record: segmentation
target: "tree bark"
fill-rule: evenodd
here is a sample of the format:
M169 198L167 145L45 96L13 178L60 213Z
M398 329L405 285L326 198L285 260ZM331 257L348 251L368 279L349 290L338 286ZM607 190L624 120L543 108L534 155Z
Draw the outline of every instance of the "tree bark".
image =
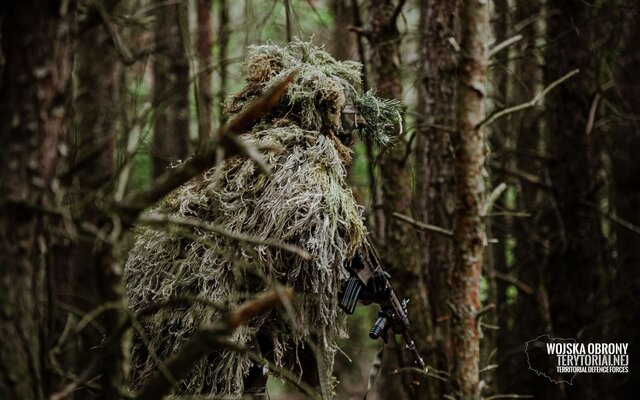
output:
M120 62L111 37L102 23L93 28L80 34L76 42L75 91L74 101L75 121L75 132L71 143L73 179L71 186L72 209L74 214L101 229L110 229L111 223L93 206L113 200L113 180L115 168L115 152L119 115L119 91L117 80ZM105 285L116 270L109 266L105 267L104 261L113 258L113 246L103 244L96 238L81 236L74 242L69 262L69 254L60 254L60 265L69 264L68 288L60 290L59 300L75 306L87 314L98 305L114 299L109 287ZM119 389L124 386L126 379L124 371L126 359L124 346L120 346L120 351L105 358L100 371L104 397L119 398ZM80 334L75 371L82 371L101 348L102 332L89 328ZM96 321L106 332L112 332L117 328L118 314L122 311L109 311ZM93 4L101 8L111 17L118 2L99 1ZM81 397L89 395L85 392L75 394ZM124 305L122 297L118 299Z
M331 0L330 5L330 9L333 19L333 26L331 46L332 46L332 55L338 60L348 60L352 59L354 47L354 36L349 30L349 26L353 24L354 20L353 15L353 10L351 0Z
M229 26L229 6L226 0L220 0L219 5L219 23L218 38L219 52L218 56L219 62L219 76L220 80L219 91L219 99L218 106L219 110L220 126L223 126L227 121L224 110L227 93L228 47L230 35Z
M153 140L152 144L153 176L158 177L170 166L178 160L184 160L189 152L189 64L187 59L180 21L180 13L185 13L186 3L169 4L159 0L156 18L155 30L157 50L154 65L153 101L155 111ZM188 28L183 30L188 33Z
M603 291L606 280L602 273L604 268L603 243L600 228L600 218L588 204L597 205L599 196L598 179L599 164L595 133L587 131L588 118L597 88L596 70L598 61L593 52L595 22L592 18L593 8L578 0L570 0L558 5L555 16L548 21L547 40L550 45L547 50L544 73L547 84L573 68L580 68L580 74L563 84L548 98L546 123L548 128L550 153L549 174L552 182L554 199L557 206L557 221L550 235L551 251L549 264L554 268L545 279L549 294L553 330L558 336L576 338L581 341L599 341L603 338L598 333L598 325L592 322L603 319L604 315L598 313L609 300ZM567 391L567 395L572 398L586 398L594 388L592 375L585 375L575 390ZM576 29L567 29L568 25Z
M417 213L420 221L448 229L452 228L455 199L454 176L454 156L450 131L441 127L455 127L455 100L458 57L451 44L449 39L459 40L457 13L458 0L447 0L438 2L422 2L420 10L421 15L420 32L420 78L418 111L420 116L416 150L417 175L416 194ZM449 337L450 311L447 305L450 287L450 270L452 262L451 241L447 238L429 233L420 232L420 246L422 278L427 283L431 313L433 356L429 358L433 366L442 371L450 371L451 349ZM440 398L449 393L447 382L431 379L426 382L429 388L421 394L422 398ZM426 343L427 334L421 342Z
M616 296L609 314L616 316L615 330L612 334L612 341L640 343L640 329L634 319L640 312L636 297L640 290L640 235L617 223L615 229L617 257L617 268L620 272L616 274L612 284ZM640 121L620 120L611 136L610 156L612 164L613 204L616 215L636 226L640 226L640 165L637 158L637 151L640 147ZM617 77L617 86L621 91L621 110L630 115L640 116L640 77L637 73L640 69L640 12L636 5L635 14L628 15L622 37L623 39L620 63L621 67ZM610 390L611 381L605 389L614 397L622 397L626 394L640 392L640 384L638 380L630 376L616 382L617 390ZM640 359L640 350L637 346L630 346L630 359ZM615 21L623 21L624 17Z
M452 323L452 384L456 399L479 399L479 328L478 313L480 309L480 282L482 270L485 234L484 230L483 211L485 186L484 179L485 137L483 131L477 127L485 117L485 100L488 57L489 13L488 1L480 0L466 0L460 4L461 52L457 99L457 135L455 149L456 204L454 214L454 262L452 274L451 296L454 312Z
M59 189L56 173L66 132L68 97L70 91L72 56L70 36L75 10L74 2L65 3L66 8L56 2L47 6L35 1L5 2L0 8L2 12L2 53L5 61L0 86L0 204L0 264L3 268L0 283L0 337L0 397L10 399L43 399L50 389L45 357L50 341L58 339L50 336L49 326L53 313L46 305L50 300L49 280L54 272L49 267L48 245L51 241L51 233L47 228L49 218L46 209L55 208Z
M547 332L539 290L543 284L542 276L547 267L546 263L547 255L546 228L551 218L550 212L551 204L548 197L538 188L523 182L518 182L515 205L517 210L529 213L532 217L512 219L511 228L515 241L515 262L513 274L521 282L536 290L532 297L518 292L512 313L518 317L513 319L513 328L511 333L505 332L503 339L506 345L503 352L506 359L499 360L504 366L501 370L501 390L505 393L519 393L534 394L538 397L545 397L537 377L528 373L528 365L523 365L518 354L514 354L510 349L532 339L540 333ZM536 156L543 153L544 146L540 122L541 113L536 109L511 116L510 132L515 132L515 150L509 158L508 162L519 171L544 179L545 175L541 158ZM528 24L518 33L522 35L522 39L514 45L517 57L514 63L515 73L518 78L513 85L513 103L522 103L530 100L541 89L542 79L541 60L535 42L540 36L538 25L534 22ZM520 0L516 2L515 15L515 22L524 21L540 12L542 4L534 0Z
M212 25L212 0L197 0L197 32L196 49L199 65L198 87L199 91L199 113L198 130L199 140L202 142L209 139L212 131L213 113L212 72L208 69L212 67L213 26Z
M415 233L410 226L393 217L394 212L411 215L412 190L407 159L407 145L398 125L393 132L397 144L382 155L380 164L381 178L382 205L384 213L383 237L376 238L382 245L382 259L397 285L412 301L409 312L413 321L412 328L423 343L429 325L428 321L429 315L426 289L420 266L419 252ZM401 39L397 26L397 20L404 1L368 1L368 37L372 51L371 65L375 76L376 86L381 96L389 98L402 99L402 90L399 60ZM409 380L407 374L388 375L389 369L404 366L412 366L411 361L405 357L394 357L392 352L388 351L384 358L380 381L381 395L385 398L397 398L404 395L404 391L416 392L415 380ZM396 354L403 355L400 349Z

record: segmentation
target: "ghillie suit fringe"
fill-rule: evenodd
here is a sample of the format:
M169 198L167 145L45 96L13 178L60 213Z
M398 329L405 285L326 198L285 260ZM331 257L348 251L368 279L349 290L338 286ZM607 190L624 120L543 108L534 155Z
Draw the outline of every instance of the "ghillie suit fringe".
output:
M335 138L347 86L359 84L359 64L337 62L322 50L297 40L285 48L269 45L252 47L245 68L248 86L231 100L228 111L235 113L294 68L301 70L279 107L241 138L251 146L263 149L264 158L274 173L270 178L261 173L252 161L237 155L173 192L153 212L201 220L231 231L297 245L311 254L309 261L282 250L260 245L241 243L221 235L195 229L187 233L139 227L125 269L125 280L130 308L136 310L170 299L189 295L236 306L277 281L290 286L299 294L293 304L293 324L284 314L274 311L256 318L233 334L232 340L247 344L259 333L269 336L273 349L272 362L293 371L301 371L296 352L310 339L316 342L320 378L330 378L335 354L334 339L345 335L345 315L337 310L337 292L349 275L344 267L366 235L359 208L346 181L345 165L350 151ZM134 340L131 382L133 389L139 389L157 368L157 359L166 360L177 351L196 328L213 323L221 317L220 312L197 302L189 306L165 309L142 321L143 335L138 334ZM237 395L244 393L243 380L252 364L246 356L230 351L222 351L200 361L176 389L178 393ZM371 94L364 94L380 125L399 117L397 104L378 99ZM381 144L387 140L378 132L371 130Z

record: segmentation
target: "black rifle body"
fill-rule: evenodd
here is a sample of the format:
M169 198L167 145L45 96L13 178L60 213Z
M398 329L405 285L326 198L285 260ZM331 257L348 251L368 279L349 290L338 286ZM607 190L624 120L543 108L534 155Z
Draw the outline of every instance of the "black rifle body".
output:
M371 329L369 335L372 339L385 338L389 328L396 334L402 335L408 349L414 356L417 365L421 368L425 367L424 362L416 350L414 342L409 333L410 322L408 316L407 309L408 299L400 301L390 281L390 275L383 268L376 251L369 241L365 240L362 246L357 251L347 268L351 275L339 297L339 306L350 315L354 312L357 301L367 304L374 302L380 304L380 310L378 314L378 318Z

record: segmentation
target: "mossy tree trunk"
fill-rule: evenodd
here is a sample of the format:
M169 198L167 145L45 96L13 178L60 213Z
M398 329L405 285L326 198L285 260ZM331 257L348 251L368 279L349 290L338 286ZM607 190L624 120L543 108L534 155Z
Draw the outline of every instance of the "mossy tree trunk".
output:
M420 83L419 112L420 116L416 150L416 200L419 221L451 230L455 199L454 176L454 157L450 131L455 125L455 99L458 56L449 40L459 41L457 8L459 0L447 0L438 2L422 2L420 10L421 20L420 27ZM450 371L451 347L449 337L450 318L447 303L449 294L450 274L452 262L451 241L443 236L422 232L420 238L421 269L427 284L431 314L432 332L425 332L418 343L427 344L427 334L432 338L430 345L433 353L428 358L435 368L442 371ZM420 394L421 398L440 398L449 391L447 382L430 378L427 389ZM425 355L429 353L422 347Z
M186 14L186 2L168 3L164 1L158 1L156 15L155 36L157 51L155 55L153 91L153 102L155 113L153 139L151 148L153 163L153 176L157 177L176 161L185 159L189 153L189 66L184 43L183 32L189 32L188 28L182 29L180 20L187 21Z
M455 158L456 200L453 235L454 262L452 274L451 301L453 308L451 333L452 347L452 366L451 381L455 398L462 399L479 399L479 341L480 281L482 272L485 235L483 217L485 192L484 171L485 149L485 135L479 125L485 117L486 80L488 59L489 5L485 0L465 0L460 4L461 54L457 98L457 135L455 145Z
M52 232L48 229L52 217L44 210L56 207L59 194L59 183L56 177L67 128L67 101L71 86L72 50L70 37L75 9L74 1L65 3L66 8L56 2L46 6L36 1L4 2L0 8L3 17L1 39L4 62L0 86L0 201L0 262L2 273L0 284L0 392L0 398L34 400L43 399L50 391L50 375L47 368L48 345L58 337L51 337L50 326L54 311L50 309L52 276L48 247L52 240Z

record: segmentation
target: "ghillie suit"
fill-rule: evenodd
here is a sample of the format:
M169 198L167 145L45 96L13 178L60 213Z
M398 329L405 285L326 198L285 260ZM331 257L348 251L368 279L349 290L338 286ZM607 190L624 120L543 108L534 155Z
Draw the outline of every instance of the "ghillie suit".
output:
M389 140L384 132L399 119L398 103L377 98L373 93L357 94L360 81L360 65L353 62L338 62L321 49L301 41L294 41L284 48L273 45L252 46L244 68L247 86L230 100L227 110L233 115L296 69L298 73L279 105L241 137L250 145L260 149L273 174L270 178L260 172L252 161L240 156L233 157L170 194L153 212L205 221L233 232L272 239L304 248L312 257L309 261L279 248L238 242L221 235L195 229L187 233L139 227L126 265L125 276L129 305L134 310L172 298L189 295L234 306L268 287L275 280L292 287L298 293L293 304L293 322L288 321L285 314L274 311L256 318L233 334L232 340L247 344L260 343L260 348L274 364L305 375L300 366L309 341L315 342L317 373L321 382L330 380L335 350L334 340L344 334L344 314L337 311L337 292L348 274L344 267L366 235L361 213L345 180L351 150L339 140L347 136L343 129L345 103L350 96L356 109L369 121L360 131L381 145ZM138 390L156 369L155 357L165 360L178 349L195 329L219 319L219 312L202 304L193 304L187 307L165 309L142 322L145 339L134 338L131 384ZM220 395L238 395L243 393L252 363L246 356L230 351L221 351L200 361L176 389L180 393L214 393Z

